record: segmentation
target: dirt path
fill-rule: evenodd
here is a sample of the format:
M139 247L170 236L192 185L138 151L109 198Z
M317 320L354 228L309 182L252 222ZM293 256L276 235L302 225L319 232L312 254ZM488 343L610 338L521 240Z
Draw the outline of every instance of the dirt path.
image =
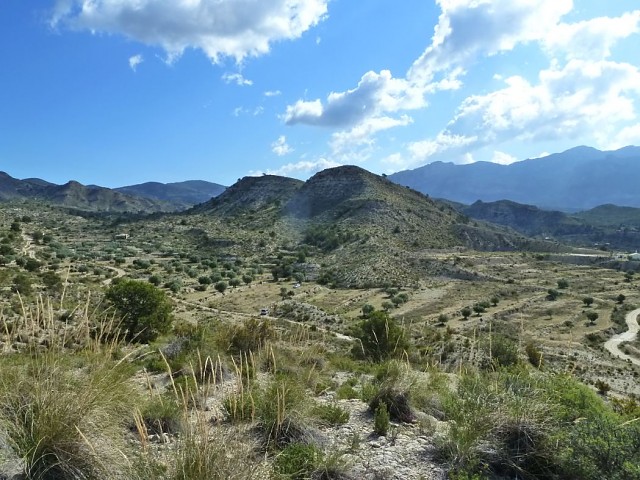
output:
M25 244L23 248L22 249L22 255L31 258L35 258L35 252L33 244L32 238L23 232L21 235Z
M256 318L256 314L250 314L223 310L214 308L199 304L198 303L180 299L175 299L177 303L181 304L205 311L220 314L233 315L245 318ZM337 339L351 342L355 341L355 338L332 331L326 328L318 327L318 329L328 334L336 337ZM259 316L260 318L267 319L274 321L281 321L293 325L305 327L303 323L288 319L270 316Z
M636 338L640 329L638 322L638 317L640 314L640 309L636 309L628 313L625 319L628 326L628 330L620 334L614 336L604 344L604 348L610 352L613 355L622 359L631 361L634 364L640 366L640 359L635 358L628 355L621 351L619 347L621 343L632 341Z
M106 286L111 284L114 278L120 278L126 275L126 271L116 267L107 266L106 268L115 272L116 272L116 275L103 281L102 284Z

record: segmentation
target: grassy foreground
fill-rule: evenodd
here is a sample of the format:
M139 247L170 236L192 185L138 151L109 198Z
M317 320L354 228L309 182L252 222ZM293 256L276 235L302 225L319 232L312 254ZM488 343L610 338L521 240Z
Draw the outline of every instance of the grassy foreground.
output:
M453 370L423 362L402 327L383 311L372 311L354 331L354 342L338 340L316 329L251 317L234 325L212 322L174 324L172 331L149 345L127 341L108 311L79 314L61 329L58 315L41 305L32 311L26 306L20 327L0 321L6 337L18 337L22 330L40 331L41 340L0 356L0 433L4 446L0 460L29 479L144 479L359 478L356 454L362 443L384 436L392 440L400 430L428 438L431 446L424 451L424 461L438 466L452 478L640 479L640 407L633 399L606 399L568 374L545 371L542 359L530 353L528 362L507 337L489 336L490 344L478 344L476 359ZM335 440L350 417L349 407L354 401L368 405L370 438L351 438L349 448L335 448ZM364 472L366 478L397 478L393 472Z

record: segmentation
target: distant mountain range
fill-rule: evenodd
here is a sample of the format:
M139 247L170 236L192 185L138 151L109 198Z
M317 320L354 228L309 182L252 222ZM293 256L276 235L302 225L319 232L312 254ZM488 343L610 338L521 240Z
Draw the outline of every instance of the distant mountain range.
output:
M200 180L187 181L170 183L148 182L140 184L116 188L115 190L122 193L139 197L165 202L171 205L176 209L182 210L207 201L219 195L224 191L226 187L218 184Z
M565 211L576 211L589 209L604 204L612 204L621 206L640 207L640 147L627 147L614 151L601 151L584 146L536 159L530 159L508 165L503 165L487 162L480 162L464 165L436 162L411 170L399 172L389 176L390 180L434 197L470 204L479 200L486 202L509 200L519 203Z
M609 247L619 249L635 250L640 249L640 208L622 207L611 205L602 205L592 209L572 214L556 211L543 210L531 205L526 205L506 200L494 202L486 202L478 201L469 206L461 204L451 203L458 211L475 219L509 227L527 236L587 246Z
M0 172L0 201L18 201L23 200L42 201L54 205L88 211L123 212L166 212L186 209L198 203L204 202L221 193L225 187L205 181L192 181L164 184L154 182L112 189L92 185L86 186L74 181L70 181L63 185L54 184L38 178L32 178L21 180L12 177L4 172Z

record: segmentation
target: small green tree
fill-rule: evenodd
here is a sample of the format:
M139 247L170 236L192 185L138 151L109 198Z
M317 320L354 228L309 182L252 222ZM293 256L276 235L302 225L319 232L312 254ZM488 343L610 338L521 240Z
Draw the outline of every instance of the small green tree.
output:
M146 342L154 340L158 335L168 332L172 323L171 313L172 307L165 293L150 283L132 280L122 280L113 284L108 290L105 297L116 310L122 319L121 325L126 331L126 338L131 341L140 342Z
M497 306L500 300L499 297L495 296L493 296L490 300L491 303L493 307Z
M592 297L584 297L582 301L586 307L590 307L593 304L594 300Z
M569 282L565 279L561 279L557 281L558 290L559 289L565 289L569 287Z
M215 284L214 288L219 292L223 294L227 288L227 283L223 281L219 281Z
M599 316L597 312L589 311L586 315L590 323L590 325L594 325Z
M375 311L375 307L373 305L369 304L364 304L361 309L363 318L364 317L368 317Z
M31 281L28 276L23 274L19 274L14 277L12 287L13 291L22 295L30 295L32 292L32 286Z
M383 436L387 434L389 429L390 423L390 417L389 412L387 406L385 402L381 402L376 409L374 413L374 430L377 435Z
M391 301L385 300L381 305L384 311L387 312L395 307L395 306Z
M465 307L461 310L461 314L465 320L470 316L472 312L471 308L467 307Z
M622 304L626 298L627 297L623 294L619 294L616 298L616 301L620 304Z

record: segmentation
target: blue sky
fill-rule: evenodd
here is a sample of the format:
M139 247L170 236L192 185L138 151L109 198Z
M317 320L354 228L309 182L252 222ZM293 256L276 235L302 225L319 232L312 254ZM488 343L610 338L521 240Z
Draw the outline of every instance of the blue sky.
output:
M229 185L248 174L273 173L305 179L322 168L354 163L376 173L390 173L438 160L459 163L478 161L511 162L585 145L607 150L640 143L640 35L640 7L637 0L358 0L0 0L0 169L17 178L38 177L60 184L70 180L113 187L149 181L167 182L200 179Z

